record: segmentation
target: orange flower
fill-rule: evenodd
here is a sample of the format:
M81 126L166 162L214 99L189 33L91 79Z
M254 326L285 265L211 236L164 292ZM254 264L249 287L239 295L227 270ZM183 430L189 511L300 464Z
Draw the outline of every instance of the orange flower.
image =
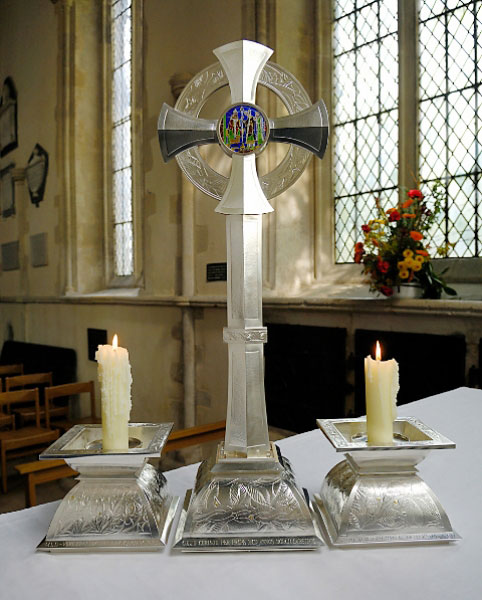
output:
M405 201L402 205L402 208L406 208L410 207L413 203L413 199L410 199L409 197L409 199Z
M404 218L415 218L416 216L415 214L409 213L403 213L402 216Z
M416 253L422 256L428 257L429 256L428 252L427 252L424 250L415 250Z
M419 232L415 231L410 231L410 235L413 240L415 241L419 241L423 239L423 235Z

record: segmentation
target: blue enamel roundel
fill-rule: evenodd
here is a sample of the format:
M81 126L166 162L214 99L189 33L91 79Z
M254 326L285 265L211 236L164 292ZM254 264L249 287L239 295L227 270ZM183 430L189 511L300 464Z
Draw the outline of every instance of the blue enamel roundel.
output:
M262 152L267 142L269 133L269 126L267 118L259 108L251 104L245 103L239 103L228 108L221 117L218 124L218 137L222 147L229 154L238 154L243 155Z

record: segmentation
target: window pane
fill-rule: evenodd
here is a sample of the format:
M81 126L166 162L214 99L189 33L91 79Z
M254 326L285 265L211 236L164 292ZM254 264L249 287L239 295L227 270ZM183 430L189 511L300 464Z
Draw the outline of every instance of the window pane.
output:
M337 135L335 139L335 153L338 158L335 164L335 192L336 196L344 196L356 193L356 185L355 180L356 176L355 161L355 128L353 124L346 124L337 128Z
M116 224L128 222L132 221L132 186L131 169L130 168L119 171L113 173L113 194L115 199L114 206L114 223Z
M113 167L115 171L131 166L131 122L129 120L113 127Z
M132 223L116 224L114 229L115 245L116 250L115 255L115 271L117 276L127 276L133 273L133 236Z
M112 103L112 120L114 124L130 116L131 110L131 62L129 61L113 72L113 87L115 91L113 94Z
M353 48L354 44L354 15L350 15L340 20L334 32L333 49L335 55L337 55Z
M480 73L475 57L480 56L482 49L479 35L481 2L460 2L453 0L442 2L421 0L419 23L421 72L420 77L420 172L422 183L428 186L436 179L442 180L446 188L446 206L440 222L431 232L432 248L452 242L448 257L473 257L482 255L478 231L480 222L480 118L477 110L481 106Z
M131 275L133 271L133 253L132 166L132 135L131 131L132 95L132 0L117 0L112 2L111 15L112 23L111 29L112 33L112 96L111 100L112 114L112 194L114 225L114 267L116 276L124 276Z
M355 101L356 97L355 84L355 53L351 52L334 59L334 102L335 119L337 123L343 123L355 119Z
M334 8L335 18L338 18L344 15L353 11L355 7L355 0L340 0L334 3Z
M130 7L112 22L112 44L113 66L114 69L120 65L131 59L131 12Z
M398 0L381 0L369 2L356 2L348 16L345 4L335 1L334 41L335 47L333 88L334 92L334 126L333 137L335 176L335 252L336 262L353 262L354 243L360 239L360 226L375 216L375 198L380 197L384 203L397 196L398 171Z

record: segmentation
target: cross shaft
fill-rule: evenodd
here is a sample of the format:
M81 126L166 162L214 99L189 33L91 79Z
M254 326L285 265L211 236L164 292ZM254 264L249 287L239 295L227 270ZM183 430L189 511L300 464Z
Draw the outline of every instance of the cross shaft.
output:
M255 105L255 95L259 77L272 51L263 45L243 40L225 45L214 51L228 79L233 107L219 121L193 118L164 104L159 119L158 130L162 154L165 162L182 151L197 145L226 142L220 136L220 124L226 129L229 115L230 124L228 139L236 143L227 150L232 156L231 174L226 190L215 211L226 215L227 261L227 325L223 333L224 341L228 344L229 360L227 421L224 451L225 458L264 458L271 453L268 432L264 391L264 368L263 345L267 340L267 331L262 323L262 215L273 210L261 188L256 170L255 152L250 149L268 131L267 141L290 143L309 150L321 158L325 150L328 136L328 119L324 103L320 101L311 107L288 117L268 120Z

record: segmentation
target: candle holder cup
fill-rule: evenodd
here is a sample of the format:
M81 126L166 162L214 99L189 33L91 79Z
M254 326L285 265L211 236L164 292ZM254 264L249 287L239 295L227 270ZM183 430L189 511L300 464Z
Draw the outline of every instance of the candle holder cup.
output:
M314 495L314 507L324 526L333 546L412 543L445 542L461 539L454 531L447 515L437 497L427 484L418 476L416 467L432 449L455 449L455 443L413 417L395 419L393 444L388 446L368 445L365 420L351 419L317 419L318 425L337 452L344 452L346 459L332 468L325 478L320 493Z
M40 455L40 460L63 459L73 469L79 472L78 483L70 490L62 501L51 522L46 536L37 548L39 551L60 552L137 551L159 550L165 546L171 525L177 509L179 499L169 493L166 479L158 467L147 460L159 457L174 423L131 423L129 427L129 449L117 451L103 451L102 446L102 426L93 424L74 426Z

